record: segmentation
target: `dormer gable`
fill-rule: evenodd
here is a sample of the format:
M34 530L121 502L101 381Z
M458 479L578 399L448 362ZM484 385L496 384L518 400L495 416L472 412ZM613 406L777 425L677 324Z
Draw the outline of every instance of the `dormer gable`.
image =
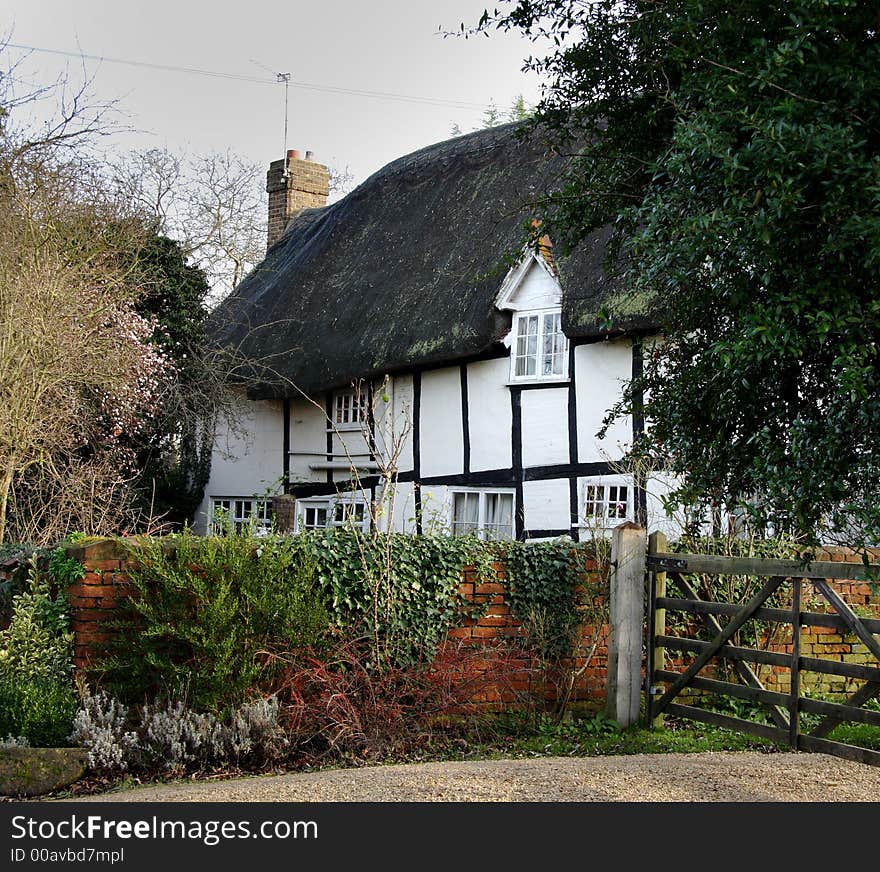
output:
M511 268L505 278L497 295L495 304L498 309L504 311L518 311L552 309L560 309L562 301L562 290L551 263L542 254L531 251L526 251L518 264Z

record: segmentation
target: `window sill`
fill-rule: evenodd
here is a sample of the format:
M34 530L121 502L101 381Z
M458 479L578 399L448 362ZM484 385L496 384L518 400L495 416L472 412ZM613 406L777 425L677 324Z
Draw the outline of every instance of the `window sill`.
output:
M327 427L324 431L328 433L341 432L362 432L362 427L360 423L350 423L348 424L337 424L332 427Z
M563 386L571 383L571 379L567 377L561 377L557 378L544 378L508 380L505 384L509 387L552 386Z
M588 524L580 523L571 525L571 530L601 530L605 531L612 530L617 526L627 522L632 523L634 518L607 519L608 523L602 523Z

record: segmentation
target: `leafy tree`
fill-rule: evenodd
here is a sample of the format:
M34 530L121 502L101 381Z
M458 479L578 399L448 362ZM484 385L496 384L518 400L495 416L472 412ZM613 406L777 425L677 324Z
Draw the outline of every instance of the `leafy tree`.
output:
M211 372L205 332L206 305L209 289L204 272L187 264L179 243L164 236L152 233L144 240L137 255L137 281L143 292L137 304L137 313L154 320L157 327L153 340L173 367L173 375L166 387L162 405L151 418L148 426L130 442L136 454L137 485L145 513L179 527L190 520L201 501L209 477L216 408L218 404L216 374Z
M516 121L524 121L530 118L535 108L527 103L523 95L519 94L512 102L509 108L505 110L499 108L492 100L483 112L483 117L479 126L472 130L486 129ZM458 123L453 123L451 132L454 137L460 135L464 132Z
M880 540L880 365L880 20L876 6L855 0L741 0L737 5L715 0L515 0L503 12L485 13L476 31L519 30L536 40L553 39L556 48L525 65L550 79L534 120L577 154L565 183L546 204L544 225L557 244L572 246L598 225L615 227L607 262L621 277L623 291L594 317L612 329L629 304L657 306L665 338L647 359L644 376L630 385L618 413L639 404L644 390L651 427L643 449L660 455L680 478L679 503L703 499L730 506L743 503L758 516L815 538L824 526L852 541Z
M0 323L0 540L52 542L75 529L99 535L142 528L154 514L178 523L191 514L207 478L214 405L223 371L210 365L202 326L207 285L200 271L187 266L178 245L160 235L106 177L106 168L89 157L94 136L108 130L103 106L91 107L83 89L75 90L72 102L64 102L64 88L40 88L29 94L15 93L12 73L0 74ZM44 97L54 100L49 122L38 128L18 119L20 112Z

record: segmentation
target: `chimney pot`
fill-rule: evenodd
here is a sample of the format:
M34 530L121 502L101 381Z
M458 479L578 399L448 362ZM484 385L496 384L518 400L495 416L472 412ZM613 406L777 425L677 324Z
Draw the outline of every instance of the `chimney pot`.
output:
M305 158L303 158L307 161L312 161L314 153L310 150L305 151Z
M287 151L287 159L300 159L300 154L299 150L292 149Z

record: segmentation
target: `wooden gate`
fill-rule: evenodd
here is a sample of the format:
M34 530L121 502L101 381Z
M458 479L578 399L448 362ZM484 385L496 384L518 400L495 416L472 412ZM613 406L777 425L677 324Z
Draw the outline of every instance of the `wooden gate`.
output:
M880 728L880 710L863 707L880 694L880 620L859 617L834 588L830 580L870 581L880 568L873 566L873 576L865 565L834 562L801 563L788 560L726 557L668 552L663 534L650 536L647 562L650 588L646 677L646 717L649 724L658 722L664 713L752 734L800 750L821 752L880 766L880 751L827 738L839 725L848 721ZM866 648L862 663L816 657L801 650L802 628L829 627L833 633L857 638ZM744 603L715 602L699 596L690 574L742 576L757 580L762 586ZM716 694L765 705L771 723L761 723L684 702L679 698L686 691L693 696ZM842 702L814 699L803 693L803 673L815 673L864 682ZM790 637L783 646L742 647L730 642L751 621L791 625ZM709 640L694 638L694 634L670 635L666 633L667 611L686 613L708 630ZM766 688L750 664L770 666L772 674L789 673L788 692ZM688 666L677 671L667 668L667 650L694 657ZM828 608L827 613L803 610L802 604L811 594ZM706 668L724 662L730 681L706 676ZM667 597L667 582L673 581L682 596ZM802 731L803 714L811 716L812 724ZM783 608L767 605L771 597L785 604Z

